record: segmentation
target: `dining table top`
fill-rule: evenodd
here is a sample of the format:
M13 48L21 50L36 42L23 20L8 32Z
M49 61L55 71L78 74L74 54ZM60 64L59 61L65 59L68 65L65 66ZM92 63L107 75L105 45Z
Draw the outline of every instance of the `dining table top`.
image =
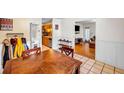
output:
M36 54L32 55L25 59L21 58L18 58L7 61L4 69L3 74L71 74L73 70L78 68L79 69L81 64L83 63L79 61L65 55L59 52L52 49L50 49L45 51L40 53L41 54Z

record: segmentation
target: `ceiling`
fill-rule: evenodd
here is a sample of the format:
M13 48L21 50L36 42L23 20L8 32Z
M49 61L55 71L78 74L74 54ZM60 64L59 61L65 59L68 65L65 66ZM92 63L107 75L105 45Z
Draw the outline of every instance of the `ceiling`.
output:
M95 23L96 21L96 19L94 18L74 18L75 22L78 23L86 24L87 23ZM48 23L52 23L52 18L42 18L42 22L43 24ZM60 19L62 19L61 17Z
M45 24L43 23L48 23L52 22L52 18L42 18L42 23Z
M85 24L90 23L96 23L96 19L84 19L86 20L81 20L75 22L77 23Z

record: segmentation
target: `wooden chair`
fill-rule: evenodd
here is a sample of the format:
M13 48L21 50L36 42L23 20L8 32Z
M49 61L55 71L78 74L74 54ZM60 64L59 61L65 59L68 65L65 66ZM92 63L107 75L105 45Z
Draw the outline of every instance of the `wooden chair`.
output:
M63 53L68 56L70 56L70 54L73 59L74 51L72 48L66 47L62 47L60 48L61 52L62 53Z
M41 53L41 48L35 48L33 49L28 50L24 51L23 51L22 55L23 59L25 59L29 57L30 55L39 54Z

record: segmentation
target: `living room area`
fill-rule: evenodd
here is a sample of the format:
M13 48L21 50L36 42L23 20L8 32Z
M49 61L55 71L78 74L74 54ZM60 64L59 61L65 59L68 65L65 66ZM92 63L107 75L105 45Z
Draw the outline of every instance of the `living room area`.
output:
M75 53L79 54L80 55L85 56L92 59L95 59L95 41L96 37L95 32L96 28L96 24L95 20L91 19L93 20L79 21L75 22Z

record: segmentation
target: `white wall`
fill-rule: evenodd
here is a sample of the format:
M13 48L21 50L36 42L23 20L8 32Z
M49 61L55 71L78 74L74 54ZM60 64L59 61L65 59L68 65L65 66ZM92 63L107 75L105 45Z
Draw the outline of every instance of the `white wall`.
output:
M96 29L96 23L83 23L83 27L85 30L85 27L89 27L90 29L90 37L91 39L94 35L95 37Z
M60 39L61 35L61 19L53 18L52 21L52 30L53 28L52 33L52 48L56 50L58 50L58 46L59 48L58 43L59 43L58 40ZM58 30L55 29L55 25L58 25L59 26Z
M124 69L124 19L118 18L110 19L111 18L107 19L97 19L96 22L96 60L102 61L108 64Z
M119 42L124 42L124 19L118 18L110 18L106 19L97 19L97 34L96 32L97 36L97 39L102 40L110 41ZM99 30L101 31L98 31Z
M74 49L75 43L75 19L71 18L64 18L63 20L62 18L62 22L61 29L62 27L61 31L62 29L61 34L62 38L68 39L68 40L72 41L72 46Z
M74 28L75 24L75 23L73 19L69 18L53 18L52 22L53 26L52 24L53 28L53 31L52 38L53 36L52 40L53 38L52 43L52 48L56 50L58 50L59 46L57 45L59 44L58 40L61 38L62 39L66 39L72 41L72 44L74 48L75 34ZM55 24L58 24L59 25L59 29L57 31L55 28Z

